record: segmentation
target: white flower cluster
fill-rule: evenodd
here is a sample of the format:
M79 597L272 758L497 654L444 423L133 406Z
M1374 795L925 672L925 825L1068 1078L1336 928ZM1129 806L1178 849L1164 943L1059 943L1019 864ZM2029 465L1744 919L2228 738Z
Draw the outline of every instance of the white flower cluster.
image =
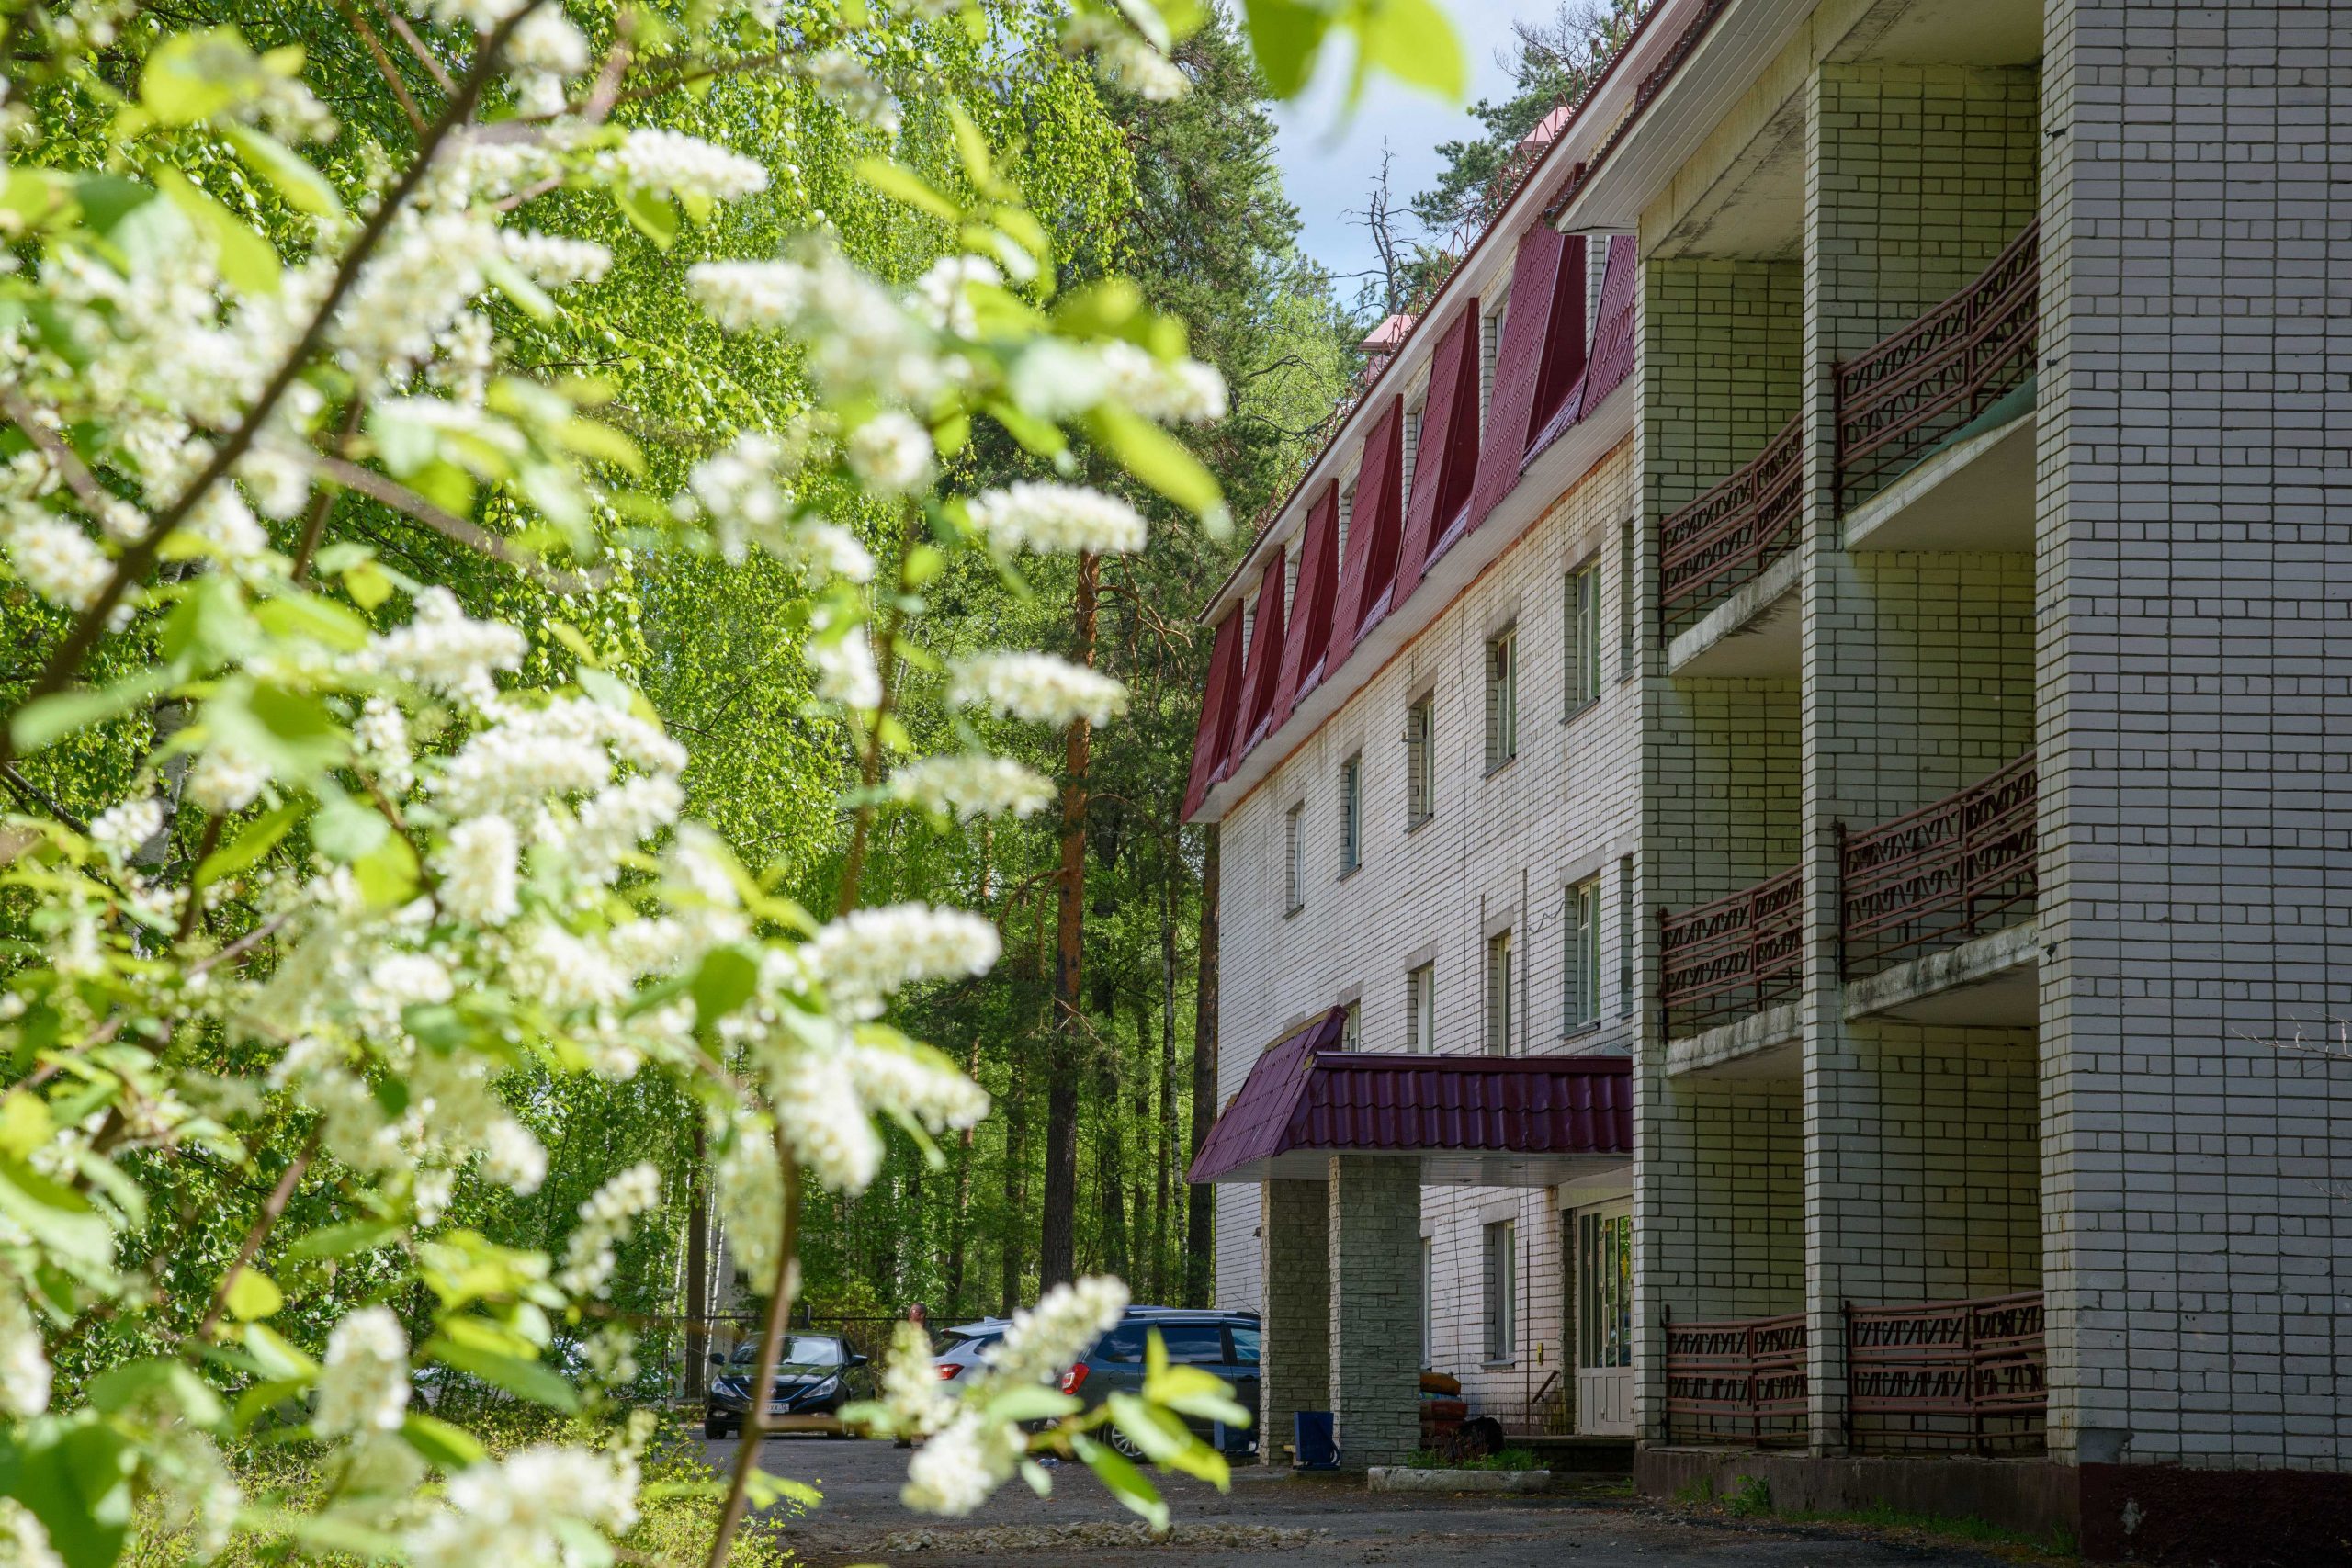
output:
M925 409L967 372L962 360L936 354L933 329L830 246L810 247L800 261L702 264L689 270L688 288L720 324L729 330L787 333L805 346L808 369L819 386L841 401L869 399Z
M945 1517L963 1517L980 1507L1014 1472L1026 1450L1025 1436L1018 1426L987 1421L975 1410L962 1410L912 1456L899 1498L909 1509Z
M794 262L699 262L687 270L687 289L710 317L728 332L782 331L794 322L806 306L812 278L808 269Z
M485 927L500 926L514 919L520 909L519 838L511 821L492 814L455 824L434 861L441 878L436 896L441 908L453 919Z
M851 432L846 444L846 458L853 471L869 489L888 494L903 494L928 485L933 474L933 446L928 431L918 422L901 411L888 410L872 416Z
M854 1091L868 1104L888 1107L914 1119L933 1134L974 1128L986 1116L990 1102L986 1092L937 1052L864 1043L850 1049L845 1060Z
M1126 1285L1112 1276L1090 1276L1049 1290L1034 1308L1016 1313L1001 1339L983 1352L983 1359L992 1371L1012 1382L1054 1381L1119 1320L1130 1303Z
M90 838L107 858L119 865L128 861L137 849L163 829L164 819L164 803L155 795L144 795L120 802L98 815L90 824Z
M896 134L900 125L900 107L895 96L873 76L864 62L847 51L836 48L820 52L808 60L806 68L820 95L853 120L888 134Z
M270 778L267 767L243 756L232 747L215 744L203 751L190 767L186 777L186 794L190 802L210 816L226 816L246 807L256 798Z
M690 472L687 493L675 500L672 508L682 519L706 519L724 559L740 564L753 543L808 578L837 576L860 584L871 581L876 563L860 541L846 528L820 517L797 513L787 481L798 465L798 442L787 442L766 432L741 432L726 448L696 464Z
M1081 720L1099 727L1127 711L1127 692L1123 684L1092 670L1046 654L1001 652L976 657L956 663L951 674L949 699L959 706L983 706L1006 717L1035 721L1059 728Z
M862 712L878 707L883 696L881 679L863 624L839 625L835 609L822 604L812 617L812 634L807 645L807 654L816 676L815 692L818 698Z
M1135 344L1115 340L1101 346L1101 363L1107 376L1111 394L1140 414L1165 423L1210 423L1223 419L1228 411L1227 387L1221 374L1211 365L1186 357L1166 364Z
M657 1205L661 1196L661 1173L650 1162L641 1162L615 1175L580 1205L579 1222L568 1243L563 1268L556 1278L560 1287L573 1296L604 1295L617 1265L616 1247L629 1236L637 1216Z
M1001 940L992 923L959 909L906 903L855 910L823 926L801 949L802 961L824 986L829 1001L854 1016L878 1016L883 999L905 986L923 980L977 976L991 969L1001 952Z
M663 196L719 200L739 199L765 190L770 180L764 165L718 144L677 131L653 128L631 129L621 147L604 155L604 166L629 186Z
M0 1562L14 1568L65 1568L64 1560L56 1552L45 1526L28 1507L14 1498L0 1499Z
M96 603L112 573L112 565L105 554L80 527L36 506L12 505L0 527L0 540L17 574L41 598L61 608L81 613Z
M362 1308L345 1317L332 1331L315 1390L314 1428L322 1438L332 1438L398 1430L410 1400L407 1339L397 1318L388 1306Z
M435 585L418 594L410 622L375 638L369 650L375 663L385 671L448 694L481 694L495 672L518 671L528 645L520 631L503 623L469 619L449 590Z
M1024 550L1035 554L1059 553L1125 554L1142 550L1147 541L1147 525L1141 514L1124 500L1090 488L1048 482L1018 481L1007 487L987 491L971 499L968 506L974 525L1008 550Z
M43 1343L24 1298L11 1284L0 1281L0 1411L20 1419L30 1419L46 1413L51 1384L51 1369L44 1354Z
M1063 29L1062 42L1065 51L1074 55L1091 51L1102 76L1149 101L1173 101L1190 89L1189 78L1149 42L1109 17L1095 13L1073 15Z
M884 1148L874 1129L868 1106L860 1099L841 1054L812 1049L787 1052L771 1066L768 1088L779 1128L796 1154L831 1190L853 1195L863 1192L877 1175Z
M486 1564L535 1565L582 1562L577 1544L582 1527L620 1535L634 1527L638 1517L636 1463L628 1457L539 1444L500 1460L469 1465L448 1482L446 1510L437 1511L405 1537L408 1560L418 1568L482 1568Z
M987 258L974 255L942 256L918 279L907 303L936 331L966 338L978 336L978 321L967 292L967 285L996 286L1003 281L1000 269Z
M885 1360L879 1391L880 1402L888 1412L892 1431L901 1434L922 1436L936 1432L954 1417L958 1403L945 1393L926 1332L910 1323L900 1323L895 1331L891 1349Z
M610 267L612 257L608 248L594 242L529 231L501 230L501 238L507 259L542 287L559 287L600 282Z
M406 794L414 779L406 717L400 706L385 696L369 696L353 728L355 761L376 778L390 796L396 798Z
M775 1247L781 1235L784 1206L781 1175L764 1126L747 1122L740 1125L718 1159L714 1183L727 1228L729 1248L740 1270L764 1290L775 1269Z
M1055 795L1050 782L1033 769L1013 760L979 752L927 756L899 768L888 780L891 793L897 798L942 815L955 815L967 819L1009 814L1023 819L1050 805Z

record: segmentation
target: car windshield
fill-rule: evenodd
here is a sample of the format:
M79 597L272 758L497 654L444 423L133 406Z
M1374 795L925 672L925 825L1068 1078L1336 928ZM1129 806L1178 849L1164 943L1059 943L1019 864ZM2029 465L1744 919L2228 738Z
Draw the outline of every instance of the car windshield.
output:
M838 1368L844 1363L842 1341L823 1336L793 1336L783 1346L778 1366L778 1371L803 1371ZM758 1346L754 1343L742 1346L734 1353L733 1361L738 1367L748 1370L757 1364Z

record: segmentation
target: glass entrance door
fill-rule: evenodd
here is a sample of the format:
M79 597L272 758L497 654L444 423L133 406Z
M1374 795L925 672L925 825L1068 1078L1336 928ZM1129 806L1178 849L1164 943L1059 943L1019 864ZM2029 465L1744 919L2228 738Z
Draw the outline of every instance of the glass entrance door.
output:
M1581 1212L1577 1216L1577 1431L1596 1435L1631 1435L1634 1430L1633 1404L1633 1228L1630 1201L1623 1200Z

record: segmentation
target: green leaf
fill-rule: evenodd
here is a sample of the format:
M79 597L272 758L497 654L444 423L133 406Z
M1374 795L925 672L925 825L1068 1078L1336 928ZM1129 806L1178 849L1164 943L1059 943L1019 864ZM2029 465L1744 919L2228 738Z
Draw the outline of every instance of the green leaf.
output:
M481 263L483 276L513 303L534 321L542 323L553 321L559 313L556 302L540 287L503 256L491 255Z
M340 652L355 652L367 645L371 630L361 617L341 605L311 593L287 593L266 602L254 610L254 618L268 631L282 637L303 637Z
M161 634L161 649L169 660L187 660L205 669L249 654L259 642L257 626L233 578L224 573L205 572L187 580L178 601L164 620Z
M136 1457L127 1441L107 1425L87 1418L50 1431L47 1441L34 1441L17 1450L13 1492L46 1528L51 1545L68 1568L111 1568L119 1558L130 1523L133 1502L130 1483Z
M410 1413L402 1421L402 1435L408 1445L428 1462L447 1472L456 1472L488 1459L487 1450L473 1436L458 1427L428 1415Z
M1169 1509L1154 1486L1133 1464L1105 1445L1080 1434L1072 1438L1076 1452L1122 1505L1147 1521L1155 1531L1166 1530L1169 1521Z
M93 1408L108 1414L126 1410L153 1397L164 1407L185 1417L192 1425L216 1431L225 1425L229 1413L218 1392L181 1361L162 1358L152 1358L124 1363L101 1373L87 1384L87 1397Z
M337 790L324 800L311 824L311 837L313 847L334 861L354 863L379 849L391 832L390 825L379 812Z
M946 102L959 159L967 177L974 188L987 194L994 194L997 182L986 135L962 106L951 97Z
M408 840L400 834L388 833L379 844L353 862L355 876L370 907L379 908L405 904L414 895L418 886L419 863Z
M859 178L878 191L908 206L951 224L961 221L963 211L910 169L882 157L869 157L860 160L854 167Z
M107 1222L82 1193L53 1180L18 1161L0 1160L0 1214L5 1214L64 1261L99 1269L110 1266L114 1236Z
M317 1377L318 1364L263 1323L252 1322L243 1328L243 1344L266 1378L304 1387Z
M1222 496L1215 479L1198 458L1166 432L1124 408L1100 406L1088 417L1091 429L1134 477L1172 502L1205 519L1224 513Z
M496 1353L457 1343L445 1336L435 1337L424 1348L424 1356L477 1377L522 1398L568 1414L579 1409L579 1396L571 1385L558 1373L537 1361L515 1356Z
M665 197L633 186L622 186L614 188L613 195L616 205L628 222L655 244L658 249L666 252L674 241L680 226L680 217L675 206Z
M288 1249L288 1257L298 1259L338 1258L378 1249L393 1242L401 1235L401 1226L388 1221L358 1221L320 1228L297 1239Z
M276 296L282 286L280 258L268 242L175 169L165 168L157 171L158 188L187 217L210 242L220 274L230 285L247 295Z
M280 806L244 826L232 841L211 852L198 867L191 880L194 886L199 889L221 878L250 868L263 859L309 810L308 802L299 801Z
M64 736L110 719L155 695L172 683L173 674L167 668L150 667L103 689L62 692L28 704L14 717L12 731L20 755L40 750Z
M250 1322L273 1315L286 1303L283 1292L270 1277L249 1266L237 1270L225 1299L230 1314L240 1322Z
M47 1102L33 1089L19 1087L0 1099L0 1154L20 1160L48 1143L54 1131L54 1121Z
M747 1479L747 1492L755 1505L763 1508L775 1506L779 1501L789 1500L807 1507L815 1507L822 1502L821 1493L807 1483L755 1469Z
M735 947L720 947L706 954L698 967L691 989L697 1007L697 1026L707 1030L715 1026L718 1020L750 998L757 990L758 966L755 961Z
M985 1416L992 1422L1018 1422L1057 1419L1082 1408L1082 1401L1043 1383L1020 1384L1000 1392L988 1401Z
M1444 12L1430 0L1378 0L1357 13L1354 20L1363 62L1382 68L1399 79L1451 100L1460 101L1468 88L1468 70L1460 41Z
M1176 1366L1147 1378L1142 1393L1147 1400L1203 1420L1218 1421L1238 1428L1250 1424L1249 1411L1232 1399L1229 1385L1198 1367Z
M175 127L198 123L233 103L258 62L233 28L224 27L171 34L149 54L140 75L140 103L161 125Z
M373 610L389 599L393 592L394 586L389 574L378 563L368 560L346 569L340 575L346 592L365 609Z
M1247 24L1256 61L1272 94L1280 99L1296 96L1311 75L1324 38L1331 24L1331 13L1320 6L1294 0L1247 0Z
M254 170L268 181L288 206L307 214L331 219L342 216L343 206L332 185L306 160L267 133L239 123L221 127L222 133Z

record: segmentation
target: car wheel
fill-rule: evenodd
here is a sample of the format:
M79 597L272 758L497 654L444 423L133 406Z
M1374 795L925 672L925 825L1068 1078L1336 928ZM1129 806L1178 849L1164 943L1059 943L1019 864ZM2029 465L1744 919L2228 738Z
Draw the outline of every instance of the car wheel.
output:
M1131 1461L1141 1461L1145 1457L1142 1450L1125 1431L1114 1424L1107 1428L1107 1440L1110 1447L1116 1452Z
M723 1438L729 1435L729 1428L728 1424L720 1417L716 1415L706 1415L705 1428L706 1437L711 1438Z

